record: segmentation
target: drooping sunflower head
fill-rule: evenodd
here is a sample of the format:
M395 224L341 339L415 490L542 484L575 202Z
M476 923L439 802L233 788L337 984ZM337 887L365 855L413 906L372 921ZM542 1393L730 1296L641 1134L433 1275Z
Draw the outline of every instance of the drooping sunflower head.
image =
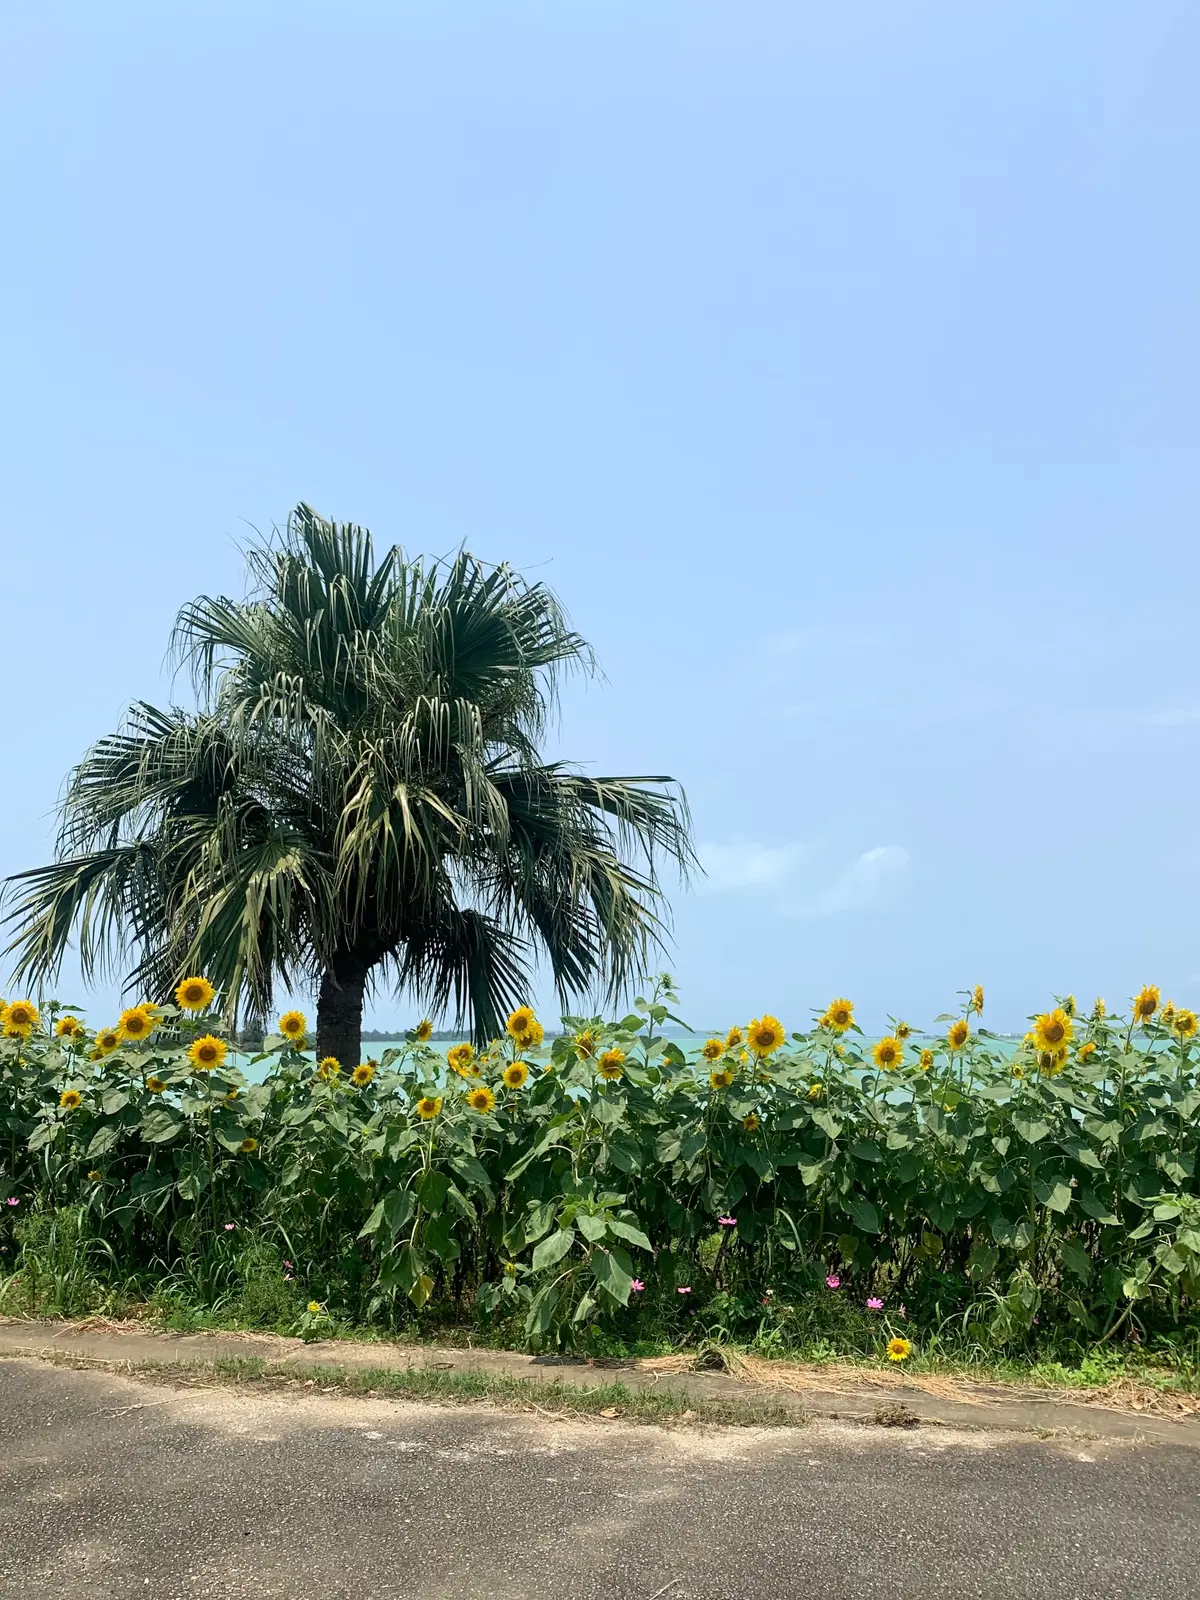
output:
M712 1088L719 1091L724 1090L731 1086L734 1080L734 1073L728 1069L710 1071L709 1080Z
M492 1090L485 1085L478 1085L467 1094L467 1104L474 1111L485 1114L492 1112L495 1106L495 1096Z
M1132 1002L1134 1018L1138 1022L1143 1023L1152 1019L1159 1006L1160 991L1157 985L1145 985L1139 992Z
M823 1083L819 1080L814 1080L809 1085L807 1092L807 1099L810 1101L818 1101L823 1097L825 1092Z
M4 1020L5 1031L12 1036L28 1036L39 1020L38 1008L29 1000L19 1000L10 1003L5 1007Z
M602 1052L597 1061L597 1070L600 1076L608 1081L615 1081L623 1076L625 1057L624 1051L616 1047L612 1047Z
M118 1021L118 1030L123 1041L135 1042L145 1039L154 1031L156 1018L144 1005L124 1010Z
M984 991L983 986L977 984L973 989L970 1002L970 1010L977 1015L981 1015L984 1008Z
M162 1079L155 1075L150 1075L146 1080L145 1086L148 1091L153 1094L159 1094L165 1091L167 1085Z
M733 1026L728 1031L725 1042L725 1048L729 1050L739 1047L744 1041L744 1037L743 1030L737 1026Z
M415 1030L415 1037L418 1042L425 1043L429 1041L432 1035L433 1029L433 1025L431 1019L425 1018L417 1026Z
M103 1056L111 1053L117 1049L121 1041L117 1028L105 1028L98 1031L95 1037L94 1046L98 1056Z
M335 1079L342 1072L341 1063L336 1057L328 1056L319 1061L316 1069L317 1075L322 1081L329 1082Z
M1182 1039L1189 1039L1195 1036L1200 1026L1196 1013L1190 1010L1178 1010L1175 1015L1173 1027L1176 1034Z
M197 1071L206 1072L220 1066L223 1062L227 1053L227 1046L224 1041L214 1035L205 1035L196 1039L189 1048L188 1056Z
M448 1066L461 1077L469 1077L478 1075L478 1068L475 1063L475 1053L471 1043L464 1042L452 1047L447 1054Z
M782 1047L786 1037L782 1024L774 1016L766 1015L759 1019L752 1021L749 1027L747 1041L752 1051L762 1059Z
M198 975L186 978L179 984L175 992L176 1003L183 1011L196 1012L202 1011L210 1005L214 997L214 988L207 978Z
M880 1039L873 1048L872 1054L877 1067L889 1072L895 1071L902 1061L903 1045L900 1039L894 1035Z
M515 1009L507 1018L506 1029L510 1037L515 1040L519 1040L528 1033L537 1020L533 1009L526 1004Z
M907 1041L911 1035L912 1030L910 1025L902 1021L895 1026L895 1037L903 1042Z
M912 1351L912 1346L909 1340L902 1337L893 1337L887 1343L887 1356L889 1361L899 1363L908 1359Z
M79 1019L71 1015L65 1015L58 1020L55 1031L58 1037L68 1039L74 1039L83 1033L83 1024Z
M1073 1023L1062 1007L1058 1007L1037 1017L1034 1026L1035 1041L1039 1048L1053 1052L1069 1043L1074 1033Z
M1017 1079L1023 1079L1025 1076L1025 1068L1018 1063L1011 1066L1011 1075Z
M543 1043L544 1035L544 1029L541 1023L535 1019L527 1030L519 1036L515 1037L515 1042L520 1050L527 1052L539 1049Z
M351 1075L351 1080L356 1087L366 1087L372 1082L375 1075L376 1068L373 1062L370 1061L358 1064Z
M955 1019L948 1030L947 1041L949 1048L953 1051L961 1050L967 1043L969 1036L969 1027L965 1018Z
M761 1125L759 1116L755 1113L751 1112L742 1119L742 1124L745 1131L752 1133L758 1131Z
M1095 1041L1089 1040L1081 1045L1078 1054L1078 1059L1081 1064L1086 1064L1096 1052L1097 1046Z
M1067 1046L1063 1044L1053 1049L1042 1048L1038 1050L1037 1063L1039 1069L1044 1075L1052 1077L1057 1076L1065 1067L1067 1056Z
M258 1147L258 1140L252 1136L248 1136L241 1141L240 1148L241 1152L247 1154L254 1153Z
M919 1067L922 1072L926 1072L931 1071L934 1063L934 1054L932 1049L925 1048L921 1050L919 1062Z
M837 1033L845 1033L853 1024L853 1002L845 998L839 998L832 1001L827 1008L821 1020L822 1024Z
M61 1092L59 1104L63 1110L71 1111L78 1108L82 1102L82 1095L77 1089L68 1089Z
M529 1076L529 1067L522 1061L516 1061L508 1064L504 1069L501 1075L503 1083L511 1090L518 1090L524 1086Z
M237 1100L239 1096L239 1090L234 1086L227 1091L224 1098L226 1102L232 1102Z
M296 1009L283 1013L278 1022L278 1031L285 1038L296 1044L303 1039L307 1032L307 1020L303 1012Z
M725 1042L718 1038L709 1038L702 1048L701 1053L703 1059L710 1062L718 1059L724 1052L726 1047Z
M595 1053L598 1041L594 1030L587 1028L576 1034L573 1041L574 1047L578 1055L584 1059L591 1058Z
M416 1103L416 1113L421 1120L428 1121L434 1120L441 1112L443 1101L441 1096L423 1096Z

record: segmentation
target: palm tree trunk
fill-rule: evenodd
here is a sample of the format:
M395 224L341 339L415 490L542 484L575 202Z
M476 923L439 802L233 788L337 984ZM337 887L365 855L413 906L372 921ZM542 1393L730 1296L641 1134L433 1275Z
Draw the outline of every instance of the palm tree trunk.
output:
M337 961L322 974L319 989L317 1011L317 1053L319 1060L331 1055L338 1060L346 1073L351 1071L361 1060L361 1036L365 986L369 969L358 957L348 957Z

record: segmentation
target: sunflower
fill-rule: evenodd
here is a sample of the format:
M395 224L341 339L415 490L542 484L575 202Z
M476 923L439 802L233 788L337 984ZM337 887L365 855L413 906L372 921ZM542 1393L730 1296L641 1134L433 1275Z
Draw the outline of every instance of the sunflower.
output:
M435 1119L441 1112L443 1101L441 1096L424 1096L416 1102L416 1111L419 1119L429 1121Z
M1088 1040L1079 1049L1078 1057L1080 1064L1085 1064L1095 1054L1097 1047L1095 1041Z
M368 1061L357 1066L351 1075L351 1081L357 1087L364 1087L369 1085L373 1080L376 1068L373 1062Z
M718 1059L724 1052L726 1047L725 1042L718 1038L709 1038L702 1048L701 1053L703 1059L710 1062Z
M895 1028L895 1037L903 1042L908 1040L911 1035L912 1030L910 1025L905 1022L899 1022Z
M341 1065L337 1058L330 1056L322 1059L317 1065L316 1070L317 1077L325 1082L333 1081L341 1072Z
M59 1103L61 1108L68 1111L76 1109L82 1104L82 1095L77 1089L67 1089L62 1092Z
M1107 1014L1105 1001L1101 997L1097 997L1094 1002L1092 1010L1093 1017L1097 1019L1103 1019Z
M574 1047L581 1058L590 1058L594 1055L598 1041L593 1030L588 1028L575 1035L573 1041Z
M1063 1008L1069 1017L1074 1018L1077 1013L1077 1003L1074 994L1068 994L1062 1002Z
M739 1027L735 1026L728 1031L725 1042L725 1049L731 1049L736 1048L742 1044L744 1040L743 1030Z
M961 1050L967 1042L969 1037L969 1028L966 1019L959 1019L953 1022L948 1032L947 1039L949 1048L953 1051Z
M242 1140L239 1148L242 1153L249 1154L254 1153L258 1147L258 1140L252 1136L248 1136Z
M426 1018L419 1023L415 1031L415 1037L418 1042L426 1043L430 1040L433 1030L433 1025L430 1019Z
M106 1028L98 1031L95 1037L94 1044L97 1055L102 1057L116 1050L121 1042L119 1033L116 1028Z
M1188 1010L1181 1010L1176 1013L1174 1021L1174 1030L1181 1039L1189 1039L1195 1036L1200 1025L1195 1012Z
M824 1094L824 1086L822 1082L818 1080L814 1080L809 1086L807 1092L807 1099L810 1101L816 1101L821 1099Z
M164 1080L155 1075L151 1075L146 1080L145 1086L148 1092L154 1094L158 1094L164 1092L167 1086Z
M984 1008L984 991L982 985L976 985L973 991L971 1001L971 1008L977 1015L981 1015Z
M475 1062L474 1049L470 1043L465 1042L451 1048L447 1054L448 1066L461 1077L478 1076L478 1067Z
M518 1040L528 1033L537 1020L534 1012L530 1006L524 1005L515 1009L507 1018L506 1029L511 1038Z
M821 1020L822 1025L837 1033L845 1033L853 1024L853 1002L845 998L838 998L831 1002Z
M1025 1068L1019 1064L1014 1064L1011 1068L1011 1075L1017 1079L1023 1079L1025 1076Z
M528 1051L535 1050L541 1047L544 1037L544 1029L541 1023L535 1019L525 1032L515 1038L515 1042L522 1051Z
M517 1090L523 1087L529 1076L529 1068L523 1061L518 1061L507 1064L501 1075L503 1083L511 1090Z
M303 1039L307 1032L307 1020L304 1014L298 1010L285 1012L278 1020L278 1029L281 1035L295 1043Z
M227 1051L227 1046L224 1041L214 1035L205 1035L196 1039L189 1048L188 1056L197 1071L207 1072L223 1064Z
M622 1077L625 1058L625 1052L617 1047L613 1047L602 1052L597 1063L597 1070L601 1077L608 1081L615 1081Z
M239 1090L235 1087L229 1089L224 1096L226 1102L232 1102L237 1100L239 1095Z
M908 1359L912 1352L912 1346L909 1340L902 1337L894 1337L887 1342L887 1357L890 1362L901 1363Z
M734 1073L728 1069L710 1071L709 1080L712 1088L716 1090L723 1090L729 1087L734 1081Z
M10 1029L28 1031L33 1029L39 1021L39 1011L32 1001L26 999L9 1003L6 1008L4 1017L6 1032Z
M1152 1018L1159 1006L1160 992L1158 986L1148 985L1143 987L1132 1002L1135 1021L1144 1023Z
M903 1052L903 1044L897 1036L889 1036L879 1040L874 1047L872 1053L876 1065L883 1070L890 1072L895 1071L900 1064Z
M184 1011L197 1012L206 1009L213 1000L215 991L208 979L202 976L193 976L184 979L178 986L175 992L176 1004Z
M781 1047L786 1037L782 1024L774 1017L766 1015L762 1018L752 1021L748 1031L748 1045L761 1058L768 1056Z
M71 1039L77 1037L83 1032L83 1025L79 1019L71 1015L65 1015L57 1021L56 1030L57 1037Z
M479 1085L467 1094L467 1103L469 1107L477 1112L485 1114L492 1112L495 1105L495 1096L492 1090L484 1085Z
M743 1118L742 1123L743 1127L747 1132L752 1133L758 1131L761 1125L760 1120L757 1114L752 1112Z
M921 1050L919 1061L919 1069L924 1072L928 1072L932 1069L934 1062L934 1054L932 1049L925 1048Z
M93 1183L102 1181L103 1176L102 1172L97 1169L90 1169L87 1174L88 1180Z
M1068 1044L1073 1036L1073 1024L1063 1009L1059 1007L1052 1011L1041 1015L1036 1018L1034 1026L1035 1041L1041 1049L1053 1052Z
M314 1300L310 1300L307 1305L307 1310L310 1315L318 1315L321 1311L320 1303Z
M124 1010L118 1021L118 1030L123 1041L136 1041L147 1038L154 1028L156 1020L144 1005Z
M1049 1076L1053 1077L1061 1073L1065 1065L1067 1056L1067 1048L1065 1044L1053 1050L1041 1049L1038 1054L1037 1063L1040 1071Z
M1169 1028L1172 1027L1176 1013L1176 1009L1173 1001L1168 999L1163 1008L1160 1014L1159 1020L1162 1025Z

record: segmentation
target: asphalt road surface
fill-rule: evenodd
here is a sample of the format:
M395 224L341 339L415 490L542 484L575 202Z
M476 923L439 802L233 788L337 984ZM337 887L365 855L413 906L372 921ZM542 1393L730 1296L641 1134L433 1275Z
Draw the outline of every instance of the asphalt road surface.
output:
M707 1600L934 1600L1009 1597L1014 1600L1194 1600L1200 1593L1200 1452L1183 1446L919 1429L910 1432L824 1423L796 1429L671 1430L306 1393L184 1388L15 1360L0 1362L0 1595L6 1600L207 1600Z

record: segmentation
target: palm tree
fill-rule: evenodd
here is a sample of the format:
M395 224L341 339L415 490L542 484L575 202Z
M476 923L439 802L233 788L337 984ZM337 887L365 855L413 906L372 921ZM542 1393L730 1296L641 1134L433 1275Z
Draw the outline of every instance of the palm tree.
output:
M18 874L7 885L17 977L42 984L56 975L70 940L77 939L84 978L123 971L127 991L166 997L182 975L203 970L224 993L232 1016L263 1024L271 1012L275 985L317 987L317 1050L357 1063L365 993L383 980L488 1038L529 991L534 963L544 956L561 1001L624 991L662 942L660 861L692 867L685 799L669 777L592 778L539 754L562 668L594 669L590 652L545 587L462 552L448 563L410 560L394 546L377 563L368 531L329 522L301 504L283 532L249 549L249 598L201 597L180 613L174 643L193 673L198 711L133 704L119 732L96 743L67 780L54 863Z

